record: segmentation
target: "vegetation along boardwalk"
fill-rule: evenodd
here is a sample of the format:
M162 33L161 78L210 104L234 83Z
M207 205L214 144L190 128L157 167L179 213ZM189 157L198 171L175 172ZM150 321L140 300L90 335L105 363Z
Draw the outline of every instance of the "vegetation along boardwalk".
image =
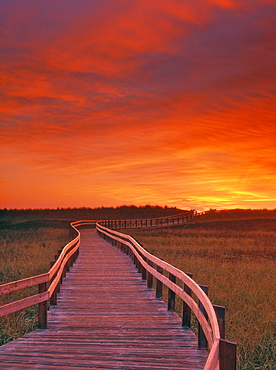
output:
M172 312L168 311L163 301L156 299L152 289L148 288L129 258L116 248L98 237L95 229L83 229L81 233L81 240L79 257L64 280L61 291L58 296L58 305L51 307L48 316L47 329L38 329L12 342L0 347L0 369L7 369L150 369L203 369L208 355L207 350L198 350L196 335L189 329L181 326L181 319Z

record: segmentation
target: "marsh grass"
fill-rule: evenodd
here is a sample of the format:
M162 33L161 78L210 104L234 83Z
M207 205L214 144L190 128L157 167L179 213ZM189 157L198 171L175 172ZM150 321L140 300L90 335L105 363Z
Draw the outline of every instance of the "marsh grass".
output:
M27 223L14 224L1 230L0 243L0 284L2 284L47 272L50 268L50 264L58 250L64 246L69 240L68 223L59 228L50 227L48 223L43 229L43 221L39 222L32 222L28 221ZM0 345L1 345L21 336L37 327L37 306L33 306L23 310L19 311L0 319ZM27 289L0 297L0 305L6 304L15 300L21 299L30 295L37 293L37 287L33 287Z
M197 283L209 286L209 296L213 304L221 305L226 307L226 339L238 342L238 370L264 369L271 370L276 368L275 360L276 356L275 346L276 300L276 218L259 221L253 220L231 221L213 221L204 223L204 217L201 222L192 223L184 227L172 227L168 228L131 230L131 235L137 239L148 251L186 272L193 273L193 278ZM177 310L179 314L181 305L178 301ZM260 230L260 223L264 226ZM192 327L196 329L195 322Z

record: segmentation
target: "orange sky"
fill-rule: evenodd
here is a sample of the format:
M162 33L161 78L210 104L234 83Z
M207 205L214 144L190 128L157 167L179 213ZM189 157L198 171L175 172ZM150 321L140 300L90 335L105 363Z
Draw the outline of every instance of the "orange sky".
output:
M1 46L1 137L0 208L86 207L157 204L200 210L212 208L276 208L276 167L275 74L276 0L103 0L99 1L85 0L2 0L0 4Z

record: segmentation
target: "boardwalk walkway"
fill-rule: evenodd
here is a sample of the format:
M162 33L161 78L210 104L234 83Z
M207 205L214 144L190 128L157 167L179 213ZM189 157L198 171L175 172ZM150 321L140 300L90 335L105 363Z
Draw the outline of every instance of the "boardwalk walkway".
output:
M122 369L126 370L139 369L179 369L203 369L207 356L207 352L196 350L197 342L195 335L189 330L181 327L180 319L173 312L168 312L165 305L162 301L155 299L154 292L148 289L128 257L98 237L95 230L82 230L80 254L76 262L64 280L58 299L58 306L52 306L48 318L48 329L38 329L13 342L0 347L0 369L48 369Z

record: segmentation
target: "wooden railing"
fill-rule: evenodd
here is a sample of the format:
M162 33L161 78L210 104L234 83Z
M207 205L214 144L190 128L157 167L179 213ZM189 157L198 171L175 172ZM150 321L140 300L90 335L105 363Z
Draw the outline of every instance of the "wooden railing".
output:
M191 322L191 311L194 314L198 322L198 349L209 349L209 355L204 370L236 370L236 343L225 340L225 308L212 304L207 295L208 291L208 287L197 284L192 278L190 274L186 274L177 268L158 258L146 251L135 239L128 235L110 229L104 226L105 222L99 222L96 226L99 236L118 248L130 257L142 275L142 279L146 280L149 288L154 287L153 280L155 279L156 298L162 298L163 284L168 288L168 310L175 311L176 295L181 298L182 304L182 326L190 326Z
M105 226L113 230L119 229L140 228L155 227L159 227L177 225L183 224L194 219L196 212L192 210L193 211L185 211L175 215L164 217L157 218L135 219L109 220L105 220L101 221L101 225Z
M66 276L66 273L73 264L77 257L79 252L80 238L80 234L76 227L72 224L72 233L76 237L71 241L62 249L59 252L55 257L55 261L51 262L51 269L46 273L1 285L0 286L0 296L19 291L35 286L38 286L38 293L34 295L6 304L0 307L0 317L2 317L15 312L37 304L38 304L38 324L39 328L47 328L47 319L48 301L50 301L50 305L57 305L57 294L60 288L60 284L62 284L62 278Z

